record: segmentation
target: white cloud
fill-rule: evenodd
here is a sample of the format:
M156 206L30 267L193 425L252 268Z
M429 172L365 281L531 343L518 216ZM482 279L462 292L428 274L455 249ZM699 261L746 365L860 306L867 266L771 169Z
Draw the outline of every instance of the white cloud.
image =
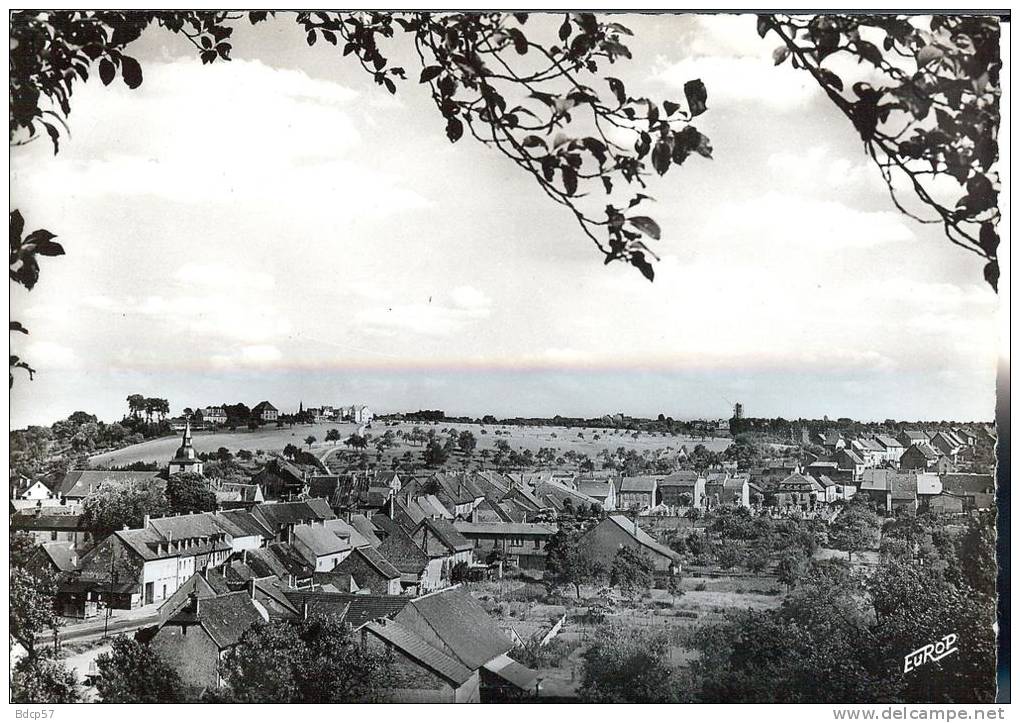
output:
M76 353L70 348L55 342L41 341L29 345L23 359L38 370L45 369L64 369L76 367L79 361Z
M210 360L213 366L220 369L241 368L257 368L271 365L283 358L282 352L277 347L270 345L250 345L239 348L237 352L230 354L216 354L211 356Z
M655 72L654 77L671 88L682 89L687 81L699 78L706 84L708 110L717 112L738 110L750 102L766 106L769 110L781 112L802 111L809 102L821 96L821 92L809 73L796 70L786 65L775 67L771 61L753 57L702 56L685 59L666 65Z
M742 201L721 203L705 234L709 238L736 238L741 246L750 246L760 249L784 249L776 258L789 260L791 245L802 251L831 255L835 248L867 249L891 243L912 241L916 236L906 224L904 215L890 211L871 212L858 210L839 202L813 199L792 193L770 192Z
M399 332L406 332L427 336L446 337L462 331L473 323L488 318L491 313L491 302L485 294L471 286L460 286L448 293L446 301L429 297L428 301L399 304L364 309L356 315L356 320L365 331L378 335L393 335Z
M187 284L196 284L218 288L229 288L233 289L244 288L267 291L275 287L275 278L268 273L246 270L237 266L230 266L218 264L204 264L188 263L176 271L175 278L180 281Z
M59 157L47 157L44 148L35 162L15 165L12 179L20 188L90 197L135 195L196 204L229 200L304 206L320 204L334 211L344 206L362 213L390 212L429 205L416 190L401 187L400 180L346 158L364 142L355 119L362 111L352 102L358 94L334 82L310 79L304 72L271 68L256 61L237 60L203 67L196 59L146 63L144 84L134 92L116 82L107 89L91 81L75 93L74 135L63 142Z
M777 180L787 186L797 186L809 191L826 192L834 189L838 191L867 187L880 191L886 187L878 168L866 158L856 162L834 154L828 146L815 146L794 152L790 151L778 151L771 154L767 161L767 165Z

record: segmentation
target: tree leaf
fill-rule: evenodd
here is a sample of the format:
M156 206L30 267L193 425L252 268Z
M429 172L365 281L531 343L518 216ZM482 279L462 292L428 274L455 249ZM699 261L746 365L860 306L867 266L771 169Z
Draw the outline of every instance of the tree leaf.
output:
M656 143L653 149L651 157L652 164L657 173L661 176L665 174L668 170L670 165L672 153L672 147L670 141L664 138L660 138Z
M121 69L122 77L125 83L130 89L134 89L140 86L142 82L142 71L140 66L136 59L124 55L121 60Z
M769 17L768 15L760 14L757 17L757 31L760 37L764 38L770 28Z
M432 66L428 66L423 69L420 76L420 83L426 83L437 77L443 70L442 66L434 65Z
M622 81L614 77L607 77L606 79L612 91L621 105L626 102L627 98L625 87Z
M10 331L19 332L27 335L29 332L20 322L16 321L10 321Z
M560 27L558 33L559 38L561 41L565 41L569 38L572 29L570 24L568 20L564 20L564 21Z
M446 134L448 138L451 142L456 142L463 134L463 130L464 130L462 122L458 119L454 117L450 117L447 121Z
M40 255L47 256L57 256L66 254L63 248L59 243L49 241L39 242L36 248L36 252Z
M656 240L660 240L661 234L661 230L658 224L652 218L645 216L637 216L628 218L628 222L644 234Z
M697 116L707 110L707 91L703 82L699 78L685 83L684 87L684 91L692 116Z
M561 171L563 177L564 187L568 195L572 196L576 193L578 185L578 180L576 172L569 166L562 166Z
M113 63L107 58L100 59L99 68L99 75L104 85L109 85L113 80L116 75L116 69Z
M680 105L671 101L665 100L662 104L664 110L667 118L670 117L680 109Z
M20 210L16 209L9 214L10 238L10 245L13 247L20 245L22 235L24 228L24 220Z
M643 276L651 282L654 281L654 270L642 252L638 251L632 254L630 258L630 263L634 266L639 269Z
M547 148L547 145L544 139L536 135L527 135L521 142L522 147L540 147Z
M773 57L774 65L779 66L790 54L790 50L787 45L782 45L773 50Z
M506 30L513 42L516 52L521 55L527 54L528 49L528 42L526 37L520 29L513 28Z

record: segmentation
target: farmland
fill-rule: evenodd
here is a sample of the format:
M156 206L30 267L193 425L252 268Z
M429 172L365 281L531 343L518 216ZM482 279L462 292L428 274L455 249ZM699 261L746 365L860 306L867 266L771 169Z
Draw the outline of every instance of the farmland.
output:
M690 449L702 443L711 451L722 451L730 444L730 439L718 438L701 439L645 432L636 434L626 430L537 426L510 426L449 423L401 423L389 426L377 421L366 430L376 438L388 430L407 434L414 428L433 429L443 437L442 429L470 430L477 438L477 451L495 448L497 440L503 440L519 451L529 450L535 452L544 447L558 449L562 454L570 451L595 457L604 450L614 451L620 447L640 453L667 450L677 451L684 444ZM281 451L288 443L303 447L306 436L317 438L310 451L324 458L334 449L343 450L343 446L325 442L326 433L331 429L338 429L342 439L358 431L360 425L329 422L281 427L268 426L253 430L194 432L194 447L199 452L213 452L223 447L235 453L241 449L271 453ZM140 462L164 462L172 457L180 442L180 437L175 435L152 440L92 457L91 464L117 466ZM422 451L422 446L400 439L390 453L398 455L406 451Z

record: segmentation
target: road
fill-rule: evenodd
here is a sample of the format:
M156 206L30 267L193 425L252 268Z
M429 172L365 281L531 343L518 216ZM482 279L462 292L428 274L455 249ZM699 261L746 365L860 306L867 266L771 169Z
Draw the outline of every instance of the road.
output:
M101 616L86 622L78 623L60 628L59 633L59 639L62 644L83 642L88 640L101 638L106 631L109 635L131 632L156 623L160 619L157 609L120 611L111 618L107 628L105 616Z

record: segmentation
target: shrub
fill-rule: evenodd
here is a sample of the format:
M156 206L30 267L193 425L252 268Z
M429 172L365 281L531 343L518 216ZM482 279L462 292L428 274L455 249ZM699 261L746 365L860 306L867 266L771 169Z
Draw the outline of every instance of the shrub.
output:
M697 584L694 588L695 591L705 591L707 590L707 586L706 582L702 581Z

